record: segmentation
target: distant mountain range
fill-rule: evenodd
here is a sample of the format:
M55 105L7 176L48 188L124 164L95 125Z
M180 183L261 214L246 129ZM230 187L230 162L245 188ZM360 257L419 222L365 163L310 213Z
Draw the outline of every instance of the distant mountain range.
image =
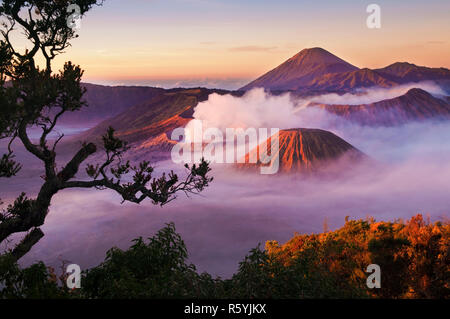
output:
M57 123L69 125L72 124L85 123L88 125L96 124L108 118L111 118L125 111L134 105L148 101L164 93L166 90L161 88L130 86L117 86L113 87L84 83L81 85L86 88L86 92L83 98L87 106L78 111L64 114Z
M245 86L239 91L231 91L216 89L195 88L187 89L182 88L166 90L161 88L147 87L105 86L89 84L83 84L87 90L84 99L88 106L78 111L63 116L60 120L61 124L84 123L88 126L99 125L88 134L94 135L110 125L133 140L142 132L132 131L145 128L146 133L154 135L151 126L158 120L167 120L186 107L184 118L190 118L197 103L206 100L211 93L241 95L247 90L256 87L262 87L278 94L288 91L304 96L334 92L347 93L358 89L371 87L386 88L408 83L427 81L433 81L450 92L450 70L443 68L427 68L404 62L395 63L387 67L373 70L367 69L360 69L321 48L313 48L303 50L273 70ZM448 97L438 100L430 94L410 94L403 98L395 98L384 103L378 102L361 106L313 104L321 107L330 112L361 123L378 125L384 122L377 118L379 112L402 110L409 115L398 120L387 121L393 125L410 120L428 118L436 115L445 117L450 111L448 107ZM348 116L345 114L362 112L361 117L368 111L367 118L363 119L358 116ZM415 105L414 110L404 110L409 105ZM436 106L435 110L430 109L430 106Z
M240 89L246 91L256 87L260 87L274 91L294 91L307 92L316 91L339 92L350 92L358 88L379 87L392 87L401 84L431 80L441 84L450 90L450 70L445 68L428 68L404 62L398 62L384 68L372 70L367 68L360 69L325 50L321 48L312 48L303 50L279 66L258 78Z
M422 89L415 88L409 90L407 93L401 96L368 104L354 105L346 105L310 103L308 107L319 107L331 113L344 118L354 123L371 126L392 126L404 124L408 122L430 119L442 120L443 119L450 119L450 97L446 97L445 99L437 98Z
M74 144L84 140L98 142L109 126L115 128L119 137L129 142L132 146L131 157L135 159L144 159L157 160L168 158L175 141L170 140L171 132L178 127L184 127L192 118L195 106L200 102L207 100L211 93L241 96L248 90L261 86L276 95L289 91L295 96L314 96L330 93L350 93L361 94L360 88L390 88L404 84L426 81L433 81L446 90L450 92L450 70L443 68L428 68L404 62L395 63L387 67L379 69L361 69L320 48L304 49L276 68L237 91L200 88L182 88L166 90L161 88L143 87L112 87L89 84L83 84L87 90L85 101L90 106L62 118L63 124L82 123L92 128L62 144L63 149L73 150ZM308 107L321 108L332 114L354 123L373 126L390 126L428 119L450 119L450 93L446 96L435 96L419 88L413 88L404 95L367 104L356 105L346 104L330 104L310 102ZM362 153L345 141L328 131L309 129L281 130L280 139L280 162L282 171L303 171L314 170L317 165L340 158L345 154L350 154L353 160L361 159Z

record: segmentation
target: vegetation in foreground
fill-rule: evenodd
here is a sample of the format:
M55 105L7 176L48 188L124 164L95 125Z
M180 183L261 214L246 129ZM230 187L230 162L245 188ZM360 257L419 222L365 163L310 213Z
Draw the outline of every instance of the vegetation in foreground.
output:
M19 261L44 235L42 228L49 213L52 201L56 194L68 189L79 188L95 190L111 190L121 196L123 202L139 203L149 199L154 205L164 205L175 199L179 193L196 194L204 190L213 179L208 175L210 171L209 163L202 159L198 165L185 165L187 172L186 177L180 177L172 171L156 177L150 161L143 161L135 165L122 157L129 149L128 142L118 138L113 128L109 127L101 139L102 144L84 141L68 161L63 166L56 160L59 155L58 143L64 138L64 134L51 138L62 116L75 112L86 106L86 102L83 97L87 89L80 84L84 71L78 66L69 61L65 63L63 69L55 73L52 68L53 60L68 48L71 40L78 37L76 30L68 21L69 7L75 5L79 10L79 18L83 17L94 5L101 5L104 1L90 0L56 1L51 0L9 0L0 2L0 140L7 145L6 152L0 151L0 178L13 178L26 163L17 163L13 147L19 141L26 151L40 162L44 171L43 180L36 197L28 198L25 193L20 194L12 204L0 211L0 243L7 244L10 236L26 233L8 257ZM24 49L13 45L14 34L21 30L32 49ZM99 149L103 146L103 159L97 163L87 163ZM39 129L41 133L39 139L33 139L29 133L31 128ZM88 179L82 178L78 173L84 169ZM45 63L44 68L38 64L39 56Z
M419 214L407 221L379 222L372 220L347 220L344 226L336 231L307 235L297 235L282 246L274 241L267 242L264 250L259 247L252 250L240 264L238 272L230 279L214 278L207 273L199 274L194 265L187 263L188 254L185 244L172 223L147 240L138 237L127 251L114 248L109 250L103 263L82 273L82 289L70 290L64 285L66 277L58 277L53 269L39 263L22 270L8 253L0 257L0 298L90 298L94 299L131 298L294 298L449 298L450 284L449 246L450 224L446 222L428 223ZM378 264L381 268L381 289L368 289L366 283L368 275L365 271L369 264Z

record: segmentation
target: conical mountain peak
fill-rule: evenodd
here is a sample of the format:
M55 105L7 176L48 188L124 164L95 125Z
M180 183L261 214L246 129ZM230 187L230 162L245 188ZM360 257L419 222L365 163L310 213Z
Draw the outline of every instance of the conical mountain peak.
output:
M316 47L305 49L301 51L276 68L269 72L242 88L242 90L248 90L257 87L261 87L273 90L297 90L303 88L307 88L314 80L327 74L347 72L358 70L358 68L336 56L324 49Z

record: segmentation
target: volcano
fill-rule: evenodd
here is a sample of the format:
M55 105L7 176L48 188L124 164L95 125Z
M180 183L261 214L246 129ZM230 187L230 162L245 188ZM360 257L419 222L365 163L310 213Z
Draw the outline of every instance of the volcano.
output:
M316 92L353 92L360 88L379 87L386 88L413 82L432 81L450 92L450 70L443 68L431 68L420 66L405 62L397 62L383 68L377 69L359 68L345 61L322 48L310 48L301 51L274 69L240 89L244 91L259 87L274 91L293 91L312 94Z
M336 163L346 159L346 163L354 164L366 158L366 155L338 136L328 131L319 129L299 128L293 129L281 130L279 133L279 150L278 155L273 156L272 160L269 165L273 165L278 157L279 163L279 172L285 173L308 172L313 172L325 167L332 163ZM237 165L240 168L253 168L262 166L264 162L270 162L258 156L260 147L265 152L267 148L270 155L272 149L276 149L274 146L275 138L269 138L269 139L248 153L245 157L245 163ZM250 163L250 158L257 158L257 163Z
M276 68L240 89L243 90L249 90L257 87L261 87L273 90L297 90L303 88L309 87L311 83L324 75L328 74L350 72L358 70L358 68L343 60L329 52L321 48L310 48L301 51Z

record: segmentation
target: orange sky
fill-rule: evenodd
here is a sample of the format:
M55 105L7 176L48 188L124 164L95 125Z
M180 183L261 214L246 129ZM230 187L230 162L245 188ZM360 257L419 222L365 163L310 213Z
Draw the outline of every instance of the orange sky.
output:
M382 29L368 29L366 25L366 3L362 1L326 1L210 0L107 0L103 7L94 8L83 20L79 38L71 42L73 46L62 56L57 58L55 66L60 67L63 62L70 59L86 69L84 81L103 83L157 84L157 81L194 79L201 81L240 79L244 82L260 75L275 67L302 49L310 47L322 47L356 66L373 68L382 67L397 61L403 61L434 67L450 67L450 1L444 0L416 1L378 1L382 10Z

